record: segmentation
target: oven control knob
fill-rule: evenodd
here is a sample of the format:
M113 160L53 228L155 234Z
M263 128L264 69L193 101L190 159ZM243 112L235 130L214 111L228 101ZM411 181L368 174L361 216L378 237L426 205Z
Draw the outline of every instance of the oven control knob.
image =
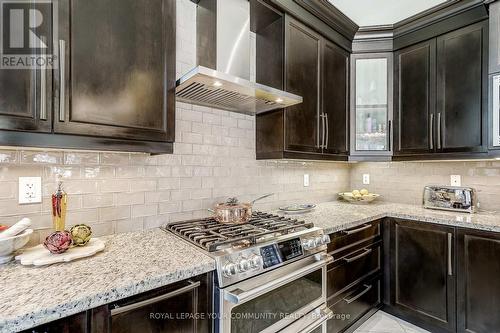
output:
M261 256L259 255L255 255L250 258L250 262L251 268L260 268L262 265L263 260Z
M245 259L241 259L238 265L238 269L240 272L244 272L250 269L251 268L251 264L249 260Z
M237 266L233 263L228 263L224 265L223 270L223 274L227 277L234 275L237 273Z
M331 242L330 237L329 235L323 235L322 238L323 244L325 244L325 245L330 243Z
M305 250L309 250L314 248L316 247L316 243L315 239L308 239L303 242L303 247Z

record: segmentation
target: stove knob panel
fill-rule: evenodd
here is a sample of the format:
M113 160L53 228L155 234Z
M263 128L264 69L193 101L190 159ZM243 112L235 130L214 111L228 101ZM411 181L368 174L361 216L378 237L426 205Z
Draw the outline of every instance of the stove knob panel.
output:
M224 265L223 270L223 274L227 277L229 277L236 274L237 272L237 266L233 263L228 263Z

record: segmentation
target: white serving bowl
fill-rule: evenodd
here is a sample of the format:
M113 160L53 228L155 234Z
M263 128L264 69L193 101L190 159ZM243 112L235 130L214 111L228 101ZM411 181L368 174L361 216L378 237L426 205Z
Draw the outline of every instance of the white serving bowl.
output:
M12 260L14 252L22 248L29 242L30 236L33 232L33 229L25 229L21 234L11 237L3 239L0 239L0 264L8 262Z

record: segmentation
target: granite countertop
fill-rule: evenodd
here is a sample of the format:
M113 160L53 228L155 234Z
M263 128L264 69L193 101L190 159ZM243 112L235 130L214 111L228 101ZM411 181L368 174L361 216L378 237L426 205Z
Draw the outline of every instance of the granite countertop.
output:
M39 267L24 266L13 262L0 267L0 280L2 287L0 294L0 333L23 330L130 296L214 270L215 262L200 250L159 229L101 237L107 243L104 251L92 257L72 262Z
M354 204L338 201L321 203L310 213L293 215L286 215L288 216L314 223L315 226L322 227L326 233L331 233L360 225L364 223L386 217L391 217L440 224L490 231L500 232L500 215L494 212L481 212L473 214L425 209L423 207L415 205L376 202L368 204Z

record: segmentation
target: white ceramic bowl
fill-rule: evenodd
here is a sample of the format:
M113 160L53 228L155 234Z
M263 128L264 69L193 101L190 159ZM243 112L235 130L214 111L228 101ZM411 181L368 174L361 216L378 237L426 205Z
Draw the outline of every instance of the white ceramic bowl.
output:
M13 258L13 253L27 244L30 238L30 236L33 232L33 229L25 229L21 234L11 237L3 239L0 239L0 264L8 262Z
M343 192L345 193L340 193L338 194L340 198L346 201L353 203L369 203L373 201L379 197L381 195L377 194L371 193L367 195L363 195L359 197L355 197L351 192Z

